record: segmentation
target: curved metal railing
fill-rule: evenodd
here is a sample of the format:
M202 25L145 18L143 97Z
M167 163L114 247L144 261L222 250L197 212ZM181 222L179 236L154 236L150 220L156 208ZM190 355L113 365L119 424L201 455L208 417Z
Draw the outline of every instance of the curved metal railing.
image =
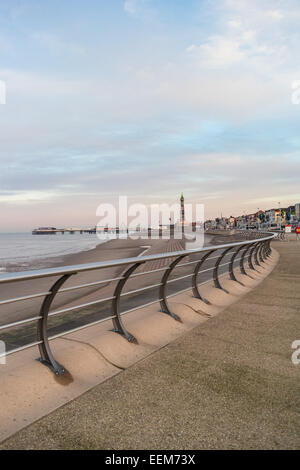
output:
M126 329L122 320L122 316L140 308L159 302L161 307L161 311L169 315L176 321L181 321L179 317L172 312L168 302L169 298L192 289L194 297L208 303L210 303L202 296L200 286L213 280L216 288L226 291L222 285L220 278L228 272L220 274L220 268L228 268L230 279L243 284L235 277L234 266L238 267L243 275L250 275L246 270L246 259L250 272L255 271L271 254L270 242L277 235L274 233L255 233L257 238L248 240L187 250L94 263L39 270L5 274L0 277L0 286L10 283L54 277L59 276L47 291L24 296L0 300L0 307L9 304L39 298L44 298L38 315L22 320L4 324L0 326L0 332L6 330L37 322L37 338L34 342L18 347L6 352L9 355L35 346L39 347L41 357L40 361L51 369L55 374L60 375L65 372L64 367L56 361L51 350L50 341L74 332L100 323L108 320L112 320L115 332L121 334L130 342L136 342L134 336ZM78 327L50 336L48 332L48 319L55 316L97 305L111 300L112 314ZM58 310L51 311L51 307L55 298L59 294L90 287L104 285L112 282L117 282L112 296ZM126 267L125 272L118 277L67 287L63 287L67 280L77 274L90 271L94 271L116 267ZM121 312L120 307L121 298L146 291L155 288L159 288L159 295L155 300ZM158 272L163 272L160 282L152 285L125 292L122 291L128 280ZM137 268L146 263L158 260L171 260L167 267L136 273ZM191 277L191 285L167 296L167 286L177 281L186 280ZM176 268L195 265L193 272L186 275L170 279L172 273ZM200 283L198 282L199 274L213 272L212 278ZM201 259L185 262L182 261L192 255L201 255ZM201 269L205 262L215 260L214 265L205 269ZM230 261L222 263L227 256L231 256ZM249 236L249 232L240 235Z

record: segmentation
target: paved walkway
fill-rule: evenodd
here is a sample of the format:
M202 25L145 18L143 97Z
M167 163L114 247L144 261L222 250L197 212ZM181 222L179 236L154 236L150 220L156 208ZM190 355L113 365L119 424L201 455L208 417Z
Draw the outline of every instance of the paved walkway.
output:
M234 449L297 449L300 443L299 388L300 365L294 365L291 360L293 351L291 345L294 340L300 340L300 242L274 242L273 246L280 252L281 257L279 263L269 277L258 287L224 311L157 352L20 432L4 443L0 448L11 449Z

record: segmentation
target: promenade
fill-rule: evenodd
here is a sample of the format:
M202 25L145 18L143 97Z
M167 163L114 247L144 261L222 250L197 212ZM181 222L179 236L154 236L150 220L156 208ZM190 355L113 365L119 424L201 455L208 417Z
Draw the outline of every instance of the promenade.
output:
M91 390L19 432L0 445L0 449L296 449L300 446L299 386L300 366L292 363L292 342L300 339L300 242L293 241L285 242L273 241L272 246L280 255L279 261L269 276L260 284L217 315L210 316L198 326L186 332L166 346L115 375Z

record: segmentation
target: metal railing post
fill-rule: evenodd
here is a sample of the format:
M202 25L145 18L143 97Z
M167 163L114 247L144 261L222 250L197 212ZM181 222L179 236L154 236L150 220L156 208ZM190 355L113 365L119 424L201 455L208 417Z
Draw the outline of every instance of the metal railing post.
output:
M269 255L270 257L269 250L269 245L267 240L265 243L265 259L268 259Z
M239 253L244 247L242 244L233 254L230 263L229 267L229 271L230 279L236 282L237 282L243 286L244 284L236 278L234 271L233 265L234 267L234 262L236 258Z
M197 277L199 273L199 271L204 262L208 259L211 254L215 252L215 250L211 250L207 253L206 253L196 265L193 275L192 280L192 286L193 296L201 300L207 304L209 304L209 301L203 297L199 291L197 281Z
M138 343L135 337L127 331L122 321L119 308L120 304L120 297L124 286L126 282L134 271L143 263L136 263L128 269L123 275L121 280L119 280L114 292L114 298L112 302L112 311L114 318L112 319L115 332L125 337L129 342L133 342Z
M269 245L267 240L265 247L265 257L267 260L270 255L269 252Z
M229 248L223 251L217 260L215 266L213 273L213 277L215 288L221 289L222 290L227 293L229 292L221 286L219 279L219 267L221 263L222 260L229 251L231 251L232 247L229 247Z
M259 242L257 242L254 252L255 265L260 266L258 255L261 243Z
M261 263L264 263L263 251L264 249L264 242L261 242L260 245L259 251L258 253L259 259Z
M38 360L43 364L50 368L49 369L57 375L61 375L65 373L64 367L57 362L54 358L49 344L47 327L48 321L48 316L51 305L57 293L61 287L72 275L77 273L73 273L71 274L66 274L64 275L56 281L49 291L50 293L45 298L41 307L40 314L42 318L38 321L37 328L37 337L38 341L42 341L42 343L38 345L41 356L42 357Z
M270 244L271 246L271 241L268 241L268 257L271 256L272 250Z
M246 272L244 264L246 255L250 248L251 248L252 244L251 243L248 245L246 245L246 248L241 257L240 262L240 269L242 274L247 276L250 277L252 277Z
M182 255L177 258L172 262L164 273L162 278L161 283L159 294L161 309L162 312L167 314L169 315L174 319L181 322L181 321L180 317L172 312L169 307L167 302L166 295L166 288L169 276L178 263L190 253L189 253L185 255Z
M253 264L252 257L254 252L256 248L256 243L254 243L254 244L250 250L250 252L248 260L249 268L252 270L256 271L256 270Z

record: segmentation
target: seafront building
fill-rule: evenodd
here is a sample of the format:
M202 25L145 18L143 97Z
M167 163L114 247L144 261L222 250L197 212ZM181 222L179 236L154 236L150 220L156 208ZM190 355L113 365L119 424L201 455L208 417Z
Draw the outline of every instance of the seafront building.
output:
M204 222L204 228L207 230L222 229L238 229L242 230L253 229L282 229L287 225L291 225L293 230L296 226L300 226L300 202L286 207L281 207L268 209L264 211L260 209L255 213L226 217L221 216L214 219L209 219ZM163 225L161 222L158 229L163 230L170 228L172 230L180 230L185 231L186 228L194 230L203 228L203 222L197 221L191 222L186 220L185 215L185 206L183 193L181 193L180 202L180 216L178 220L172 223L170 218L170 224ZM95 233L102 230L98 227L84 228L67 228L41 227L32 231L33 235L64 233L68 232L72 234L76 232L85 233ZM102 227L103 234L112 231L120 234L120 227L107 227ZM139 231L147 229L146 227L137 226L135 231ZM153 230L154 227L148 227L148 230ZM125 230L128 232L128 228Z
M231 229L235 228L242 229L280 229L287 225L292 225L293 228L300 224L300 203L295 203L297 204L285 207L272 208L264 211L259 209L256 213L240 215L236 217L231 216L227 218L222 217L208 220L205 221L205 229Z

